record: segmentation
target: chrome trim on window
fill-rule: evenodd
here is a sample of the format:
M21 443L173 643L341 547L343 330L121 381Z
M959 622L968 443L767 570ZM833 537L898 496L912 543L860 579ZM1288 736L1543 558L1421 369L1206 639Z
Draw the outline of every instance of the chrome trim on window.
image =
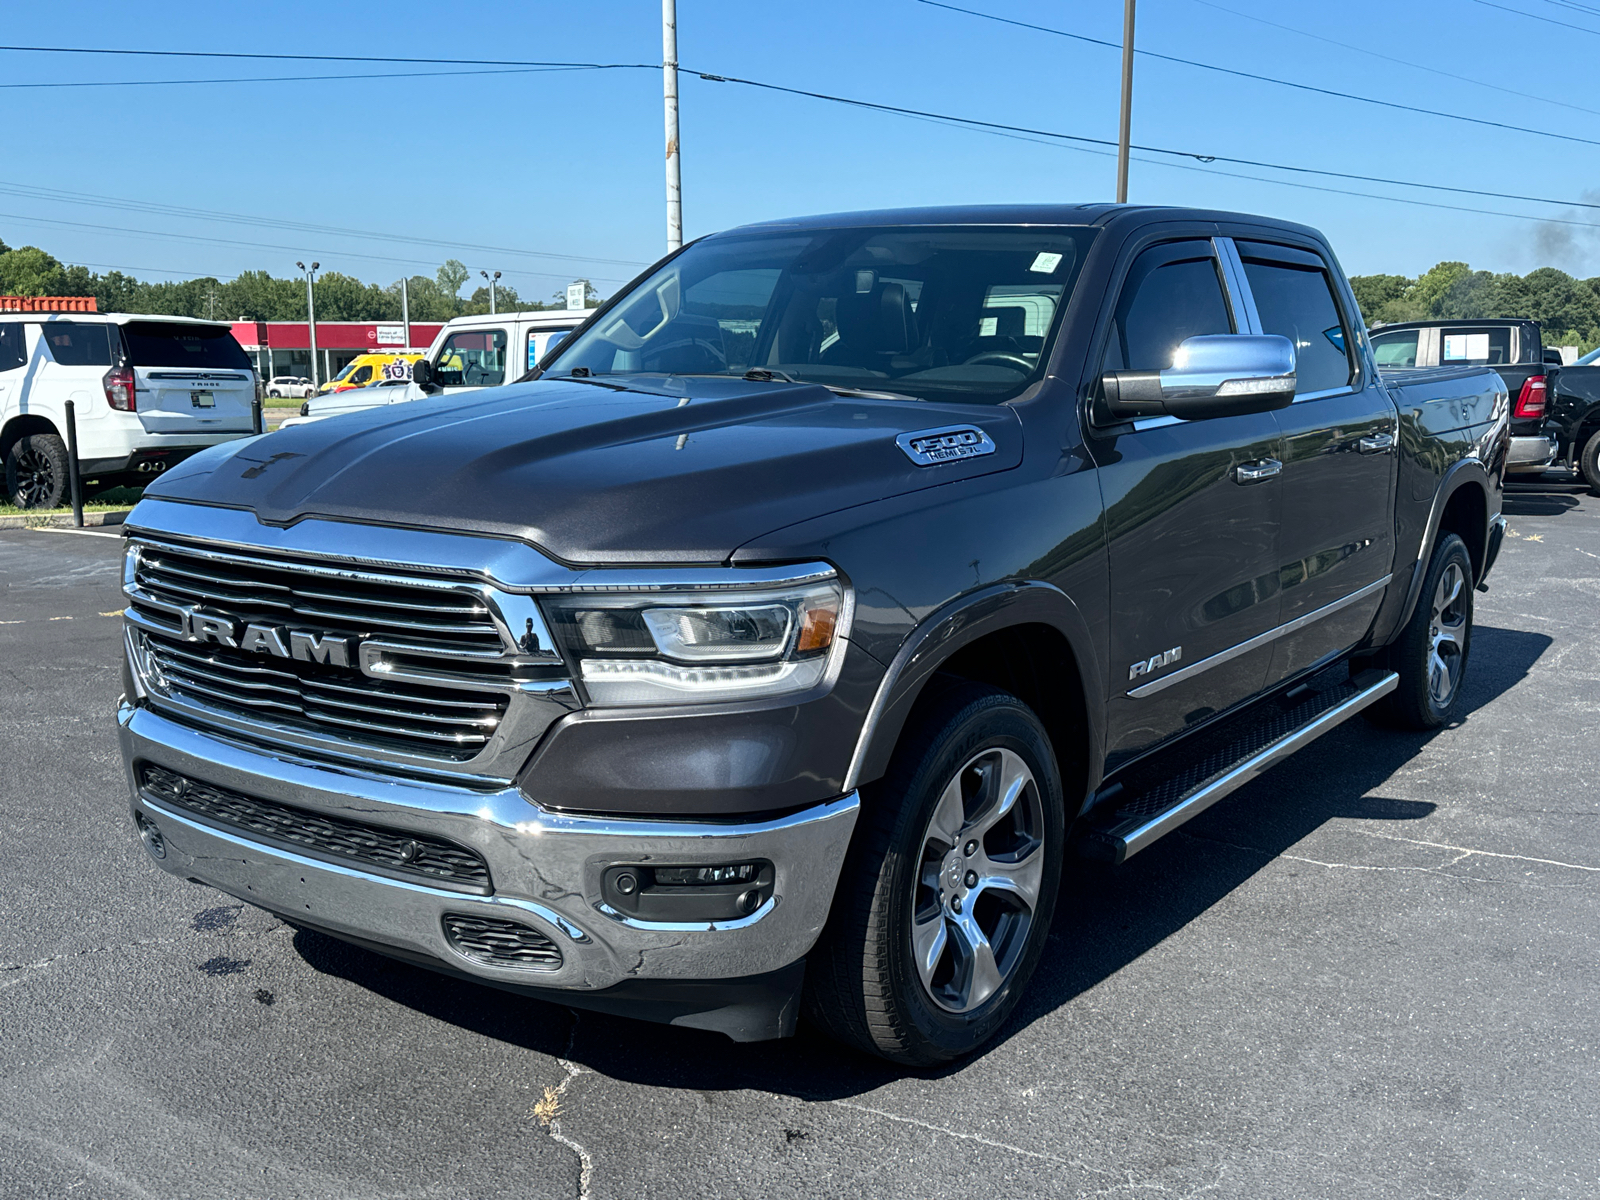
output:
M1133 698L1143 698L1197 675L1308 626L1385 588L1391 581L1392 575L1387 575L1333 602L1181 669L1128 691L1127 695Z
M1213 237L1211 241L1219 262L1238 333L1259 334L1264 333L1250 287L1244 271L1242 259L1232 237Z

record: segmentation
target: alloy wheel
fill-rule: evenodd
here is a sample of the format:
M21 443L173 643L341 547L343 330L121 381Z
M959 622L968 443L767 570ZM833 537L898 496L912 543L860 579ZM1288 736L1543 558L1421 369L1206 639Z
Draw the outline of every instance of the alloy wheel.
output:
M1044 866L1044 818L1040 788L1025 760L1009 749L991 747L970 759L944 787L923 835L921 857L913 887L911 940L914 961L922 986L937 1006L962 1015L979 1007L1003 988L1021 960L1037 911Z
M57 485L54 463L45 453L25 446L18 451L15 461L16 484L15 491L15 503L18 508L42 507L54 497Z
M1462 676L1465 661L1466 615L1466 583L1465 574L1459 562L1450 562L1441 576L1432 600L1429 637L1428 684L1431 700L1441 709L1447 708L1454 697Z

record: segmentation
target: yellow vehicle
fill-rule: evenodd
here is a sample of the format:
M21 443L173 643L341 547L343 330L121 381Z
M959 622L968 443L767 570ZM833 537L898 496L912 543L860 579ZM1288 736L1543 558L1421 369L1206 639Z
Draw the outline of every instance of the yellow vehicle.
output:
M386 383L403 383L410 382L413 364L425 356L421 353L362 353L352 360L333 378L320 387L318 395Z

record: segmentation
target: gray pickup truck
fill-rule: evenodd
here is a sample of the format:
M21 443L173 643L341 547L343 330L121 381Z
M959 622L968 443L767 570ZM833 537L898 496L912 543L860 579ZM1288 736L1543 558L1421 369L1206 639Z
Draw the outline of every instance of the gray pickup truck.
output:
M1431 730L1461 711L1473 602L1500 549L1509 399L1493 369L1459 367L1381 378L1346 279L1319 233L1281 221L1221 212L1091 205L914 210L772 222L703 238L662 261L591 316L526 383L337 417L197 454L152 486L126 523L126 651L118 725L137 831L160 867L334 936L434 969L536 997L760 1040L792 1032L798 1013L849 1043L904 1064L932 1064L972 1052L1002 1029L1045 948L1062 876L1088 855L1120 862L1356 712Z

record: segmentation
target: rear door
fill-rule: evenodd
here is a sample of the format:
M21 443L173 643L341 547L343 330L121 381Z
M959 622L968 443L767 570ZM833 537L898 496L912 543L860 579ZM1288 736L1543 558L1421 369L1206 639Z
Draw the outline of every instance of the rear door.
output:
M1183 729L1246 700L1263 688L1273 647L1260 639L1277 625L1280 486L1269 467L1260 479L1238 469L1278 460L1280 436L1271 412L1194 421L1155 416L1111 428L1093 444L1106 513L1110 566L1111 653L1107 768L1114 768ZM1239 332L1212 240L1198 238L1152 246L1135 257L1120 289L1100 370L1168 369L1180 342L1193 335Z
M1294 403L1275 414L1284 439L1279 572L1282 632L1277 642L1268 682L1276 682L1347 649L1363 637L1382 598L1394 556L1394 507L1400 415L1379 382L1365 371L1355 338L1355 310L1342 302L1331 265L1309 247L1236 241L1250 304L1262 332L1287 337L1295 344L1297 387Z
M137 414L146 431L153 434L252 433L252 405L255 384L251 360L226 326L154 320L136 320L121 325L123 349L136 375Z

